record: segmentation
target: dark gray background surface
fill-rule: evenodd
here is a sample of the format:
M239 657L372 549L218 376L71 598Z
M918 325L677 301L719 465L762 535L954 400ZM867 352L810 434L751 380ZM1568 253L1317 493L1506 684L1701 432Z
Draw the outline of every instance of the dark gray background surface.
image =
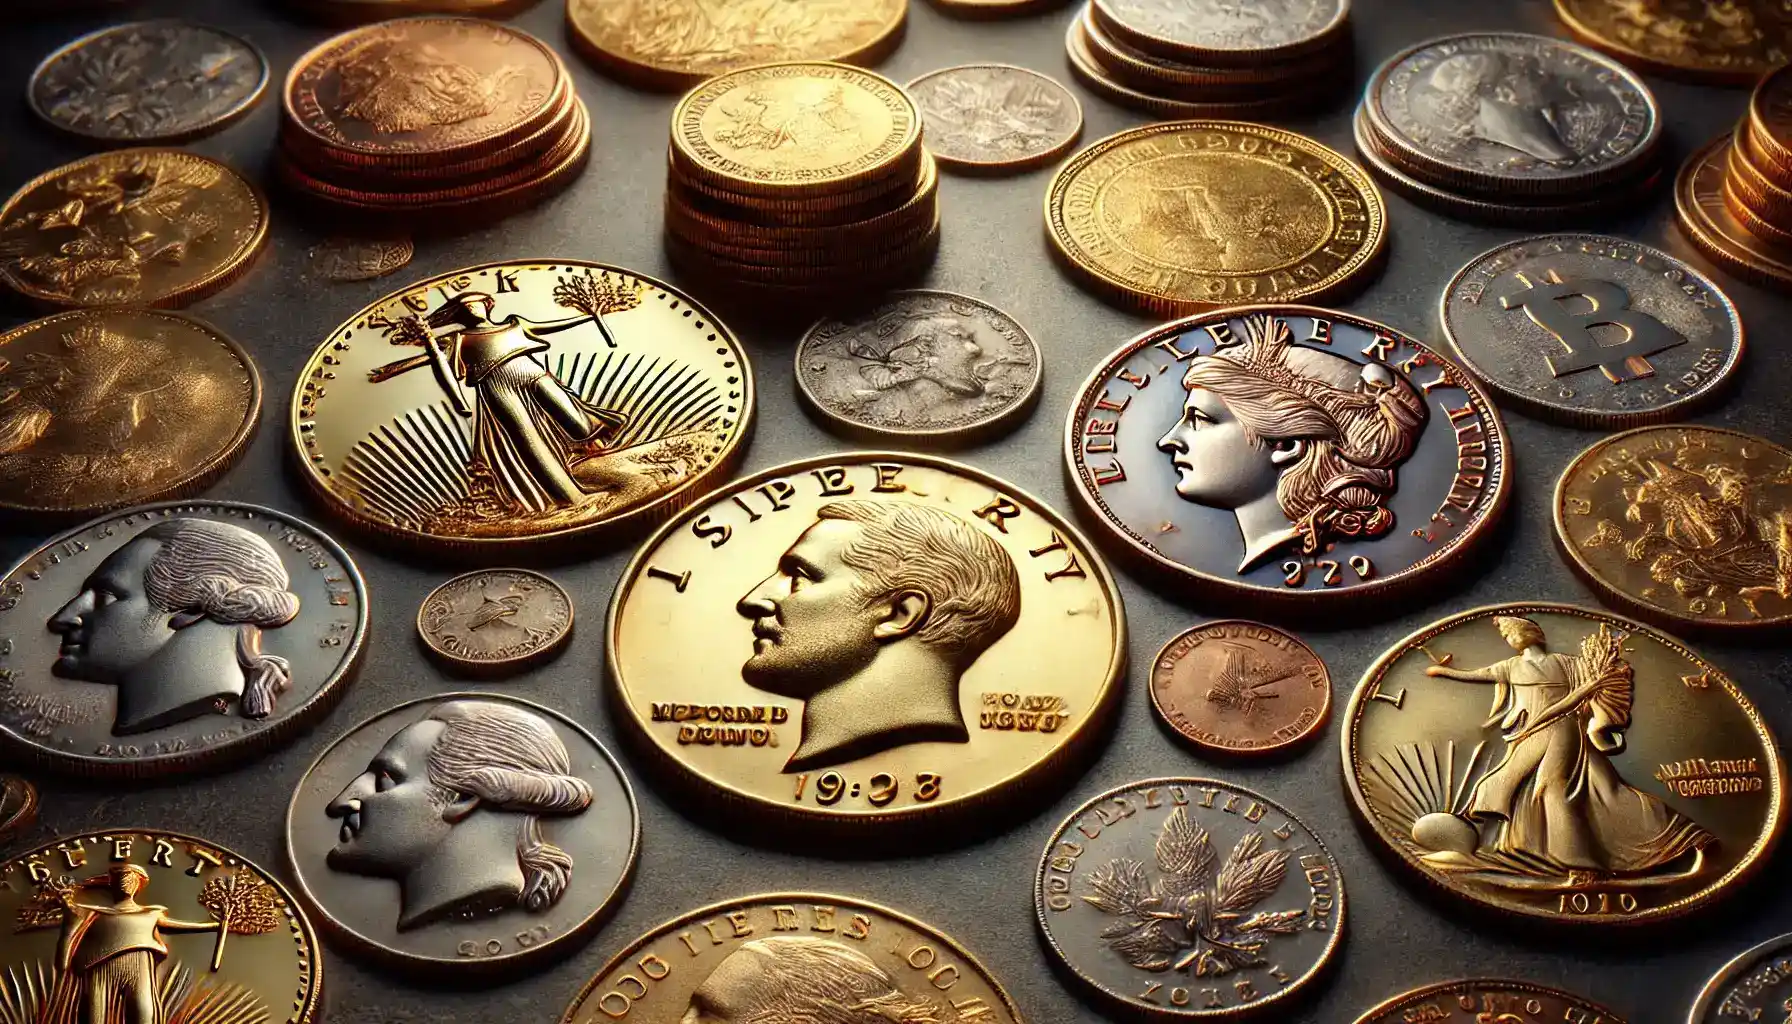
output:
M1269 795L1298 813L1330 843L1345 871L1350 929L1337 966L1314 1000L1280 1019L1347 1023L1373 1004L1422 983L1466 975L1500 975L1574 988L1636 1021L1681 1021L1706 978L1733 954L1792 927L1792 897L1780 855L1755 884L1716 910L1627 941L1603 934L1525 935L1476 919L1409 884L1375 857L1352 821L1339 780L1336 720L1316 745L1282 765L1243 767L1208 764L1170 740L1154 721L1142 683L1144 666L1167 638L1216 609L1185 606L1123 574L1134 662L1113 744L1037 818L939 855L845 861L740 846L705 827L701 806L676 806L620 741L602 692L600 643L607 604L626 550L551 569L576 597L580 627L562 658L502 688L557 707L596 731L631 770L643 814L643 851L635 886L616 916L583 951L545 972L478 992L410 985L329 952L326 983L329 1021L554 1021L587 976L646 930L693 907L758 891L801 888L857 895L901 909L953 935L983 960L1033 1023L1103 1020L1054 977L1036 940L1030 891L1042 844L1060 818L1093 794L1144 775L1217 774ZM303 361L328 332L368 301L409 281L481 261L562 256L608 261L676 281L660 248L660 206L671 95L634 92L599 75L566 45L561 0L546 0L513 20L562 49L594 118L592 165L566 194L495 226L420 245L413 266L379 282L329 284L308 267L306 250L319 239L276 191L271 245L245 280L192 308L239 340L257 357L268 388L262 429L246 459L207 493L289 509L329 525L286 471L289 394ZM362 675L339 709L291 747L232 773L161 786L47 784L40 826L13 847L74 831L137 824L198 833L277 868L286 800L307 765L332 738L385 708L423 694L466 688L425 661L413 632L417 605L450 571L380 553L337 530L367 575L373 626ZM1102 356L1149 323L1083 293L1048 258L1040 207L1050 170L999 180L945 178L943 248L926 284L973 294L1008 310L1035 334L1047 358L1045 394L1035 415L1012 436L958 456L1018 483L1066 511L1059 440L1071 393ZM281 79L301 52L330 33L264 0L166 0L116 4L92 14L8 25L0 46L0 188L6 190L84 151L38 125L24 103L26 79L39 58L74 35L125 16L186 15L239 31L266 50L276 74L269 97L248 118L191 148L225 159L265 183ZM1502 600L1593 601L1552 550L1548 510L1553 481L1572 456L1599 436L1508 414L1518 483L1505 530L1482 571L1401 619L1359 629L1310 620L1293 624L1330 664L1339 708L1370 661L1405 633L1448 612ZM1150 119L1097 98L1070 78L1061 44L1074 8L1011 22L959 23L914 0L908 39L880 69L899 82L950 64L988 60L1024 64L1068 82L1085 105L1088 141ZM1391 237L1385 269L1347 308L1436 341L1439 289L1471 256L1523 233L1457 223L1387 194ZM1666 187L1631 218L1598 226L1660 245L1705 269L1736 299L1752 335L1740 389L1704 419L1785 441L1792 366L1782 354L1789 303L1713 270L1677 233ZM1544 0L1356 0L1357 83L1398 48L1450 31L1501 28L1564 35ZM760 424L741 471L848 447L801 414L793 392L792 331L755 330L736 320L756 362ZM1674 160L1735 123L1748 91L1681 85L1650 76L1665 117ZM1740 681L1782 737L1792 733L1785 650L1705 641L1696 646ZM1319 116L1279 121L1350 154L1352 93ZM0 555L20 555L42 537L17 535L0 542ZM8 306L7 325L28 315Z

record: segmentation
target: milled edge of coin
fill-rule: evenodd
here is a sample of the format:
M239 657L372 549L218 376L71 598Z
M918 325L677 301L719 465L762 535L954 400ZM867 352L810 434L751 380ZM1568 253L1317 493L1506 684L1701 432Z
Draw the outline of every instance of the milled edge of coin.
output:
M902 86L909 95L922 119L922 143L926 143L926 110L914 96L914 88L927 80L969 70L992 69L1018 73L1045 83L1067 99L1075 116L1075 126L1062 140L1042 151L1014 159L975 160L954 156L929 147L928 152L940 168L968 175L987 176L1003 176L1028 172L1055 162L1072 149L1081 138L1086 123L1081 103L1070 89L1053 77L1026 67L998 62L979 62L949 66L917 76ZM943 6L939 0L934 0L936 8Z
M1153 658L1146 680L1146 689L1153 709L1161 723L1175 734L1177 738L1204 753L1228 759L1262 759L1271 760L1290 755L1315 742L1332 718L1333 700L1330 669L1322 657L1306 642L1290 630L1273 625L1240 618L1218 618L1199 623L1177 633L1164 643ZM1169 649L1187 637L1222 626L1242 626L1274 632L1290 641L1318 664L1326 679L1320 709L1315 721L1298 734L1287 739L1258 746L1232 746L1212 743L1193 735L1175 724L1159 693L1157 668L1170 658Z
M1667 423L1713 403L1731 387L1747 347L1746 329L1741 314L1729 296L1703 273L1669 253L1642 242L1596 232L1564 231L1522 238L1496 245L1472 257L1445 285L1439 298L1439 321L1456 361L1478 380L1516 408L1546 420L1584 429L1613 429ZM1621 247L1654 257L1671 269L1681 272L1718 299L1734 327L1729 355L1700 388L1662 404L1643 410L1587 410L1555 405L1536 399L1483 370L1457 340L1449 308L1458 287L1485 262L1508 250L1561 240L1588 241L1613 248Z
M1111 599L1115 634L1104 683L1096 690L1087 713L1053 750L1019 773L958 800L849 815L785 804L750 793L698 772L662 749L631 702L617 656L620 613L633 583L644 575L647 564L659 546L684 524L682 515L668 519L636 549L619 576L606 612L603 684L625 738L664 767L680 786L714 796L730 810L768 813L780 822L822 831L838 830L861 836L866 828L893 829L968 816L1024 781L1049 782L1074 765L1106 734L1108 725L1119 711L1126 682L1129 632L1123 596L1101 552L1066 515L1028 491L980 469L936 455L888 450L850 450L811 456L769 467L727 483L727 490L740 494L765 481L834 465L866 465L878 461L908 463L978 482L1031 507L1071 543L1090 555L1086 569Z
M1080 19L1073 19L1066 31L1065 46L1067 60L1074 77L1090 89L1116 105L1166 118L1190 120L1224 120L1229 118L1261 128L1270 127L1247 118L1270 118L1303 111L1324 99L1318 90L1299 89L1289 92L1278 92L1270 85L1256 87L1262 95L1254 98L1203 102L1161 96L1135 88L1122 81L1103 65L1091 50Z
M1073 393L1067 412L1061 450L1066 488L1075 512L1102 527L1101 535L1119 541L1118 554L1161 579L1200 590L1208 601L1237 601L1274 613L1311 613L1316 608L1340 609L1342 604L1377 595L1396 605L1409 599L1427 576L1416 570L1436 564L1439 575L1462 570L1449 564L1451 558L1471 559L1504 516L1513 490L1509 433L1496 405L1474 375L1452 364L1438 346L1413 334L1353 313L1296 303L1223 307L1169 321L1134 335L1098 360L1094 368ZM1487 472L1498 477L1484 515L1421 560L1385 576L1380 573L1356 586L1330 590L1281 590L1229 580L1186 566L1144 546L1096 504L1083 482L1077 452L1085 396L1093 393L1110 368L1123 358L1164 337L1187 332L1206 322L1220 322L1254 314L1309 317L1345 322L1372 332L1381 332L1418 345L1454 370L1461 379L1460 389L1479 402L1484 434L1490 446L1496 443L1506 452ZM1391 611L1368 612L1366 617L1389 615Z
M1687 1024L1707 1024L1715 1018L1714 1011L1721 1010L1715 1003L1724 987L1735 981L1758 961L1774 954L1792 950L1792 933L1768 939L1741 952L1722 965L1706 982L1692 1004L1687 1019Z
M265 518L297 525L336 560L358 600L356 624L335 670L310 699L273 724L248 732L226 744L126 760L70 753L22 739L0 725L0 749L18 750L27 762L57 774L92 779L121 780L185 776L198 771L237 766L279 748L310 729L340 703L359 672L370 621L367 587L359 569L347 551L328 533L302 517L280 509L244 502L191 499L136 505L102 514L49 538L19 557L0 576L0 582L11 577L43 553L108 519L183 509L201 510L218 508L238 510L250 518Z
M306 767L289 798L283 818L280 845L285 866L307 910L317 918L324 930L347 946L396 971L405 973L448 972L481 978L524 966L556 963L582 949L619 908L632 886L641 848L641 816L633 785L618 758L588 729L566 714L528 699L491 691L448 691L407 700L373 713L335 736ZM456 958L425 956L383 946L339 921L305 885L291 841L300 800L307 780L340 744L376 722L419 705L444 703L460 699L480 699L520 706L560 723L591 743L614 774L626 798L633 830L629 850L617 883L595 909L574 926L515 952L488 957Z
M1603 928L1630 929L1676 919L1735 896L1727 889L1744 884L1764 867L1778 844L1786 816L1786 763L1775 737L1756 705L1728 674L1677 638L1645 623L1614 612L1552 601L1516 601L1475 606L1455 612L1418 628L1387 647L1364 672L1353 688L1340 729L1341 768L1351 811L1361 830L1374 837L1373 851L1381 860L1397 862L1404 874L1421 879L1427 888L1447 894L1454 903L1481 911L1509 914L1568 931L1594 931ZM1355 733L1364 708L1375 700L1367 693L1393 663L1427 640L1465 622L1495 615L1557 614L1597 624L1608 622L1624 628L1628 635L1641 632L1660 645L1715 673L1762 745L1770 782L1771 803L1759 837L1743 859L1723 877L1706 883L1700 890L1669 905L1625 915L1578 915L1519 906L1495 905L1456 888L1438 874L1418 865L1368 808L1354 762Z
M236 33L207 24L180 18L154 18L106 26L82 35L59 47L37 64L28 81L26 95L29 108L44 123L64 135L106 145L155 143L170 144L199 138L222 130L248 114L265 98L271 78L271 65L265 53L246 38ZM41 79L56 62L81 47L110 34L141 29L153 25L176 25L225 37L240 45L257 59L261 73L256 86L244 99L223 114L209 121L178 132L137 137L127 137L84 131L55 120L39 103L38 88Z
M1110 8L1107 0L1090 0L1091 15L1103 21L1111 33L1141 49L1175 60L1203 59L1218 65L1231 64L1248 66L1283 61L1315 52L1337 44L1340 36L1348 32L1351 21L1351 0L1335 0L1338 11L1331 19L1310 35L1281 45L1243 48L1221 48L1188 43L1162 36L1156 36L1132 26Z
M513 675L545 663L563 651L571 639L576 623L576 605L566 588L543 572L517 567L493 567L474 570L454 576L432 589L419 605L415 620L417 633L427 652L443 664L465 674L493 678ZM430 603L449 588L459 583L493 573L507 573L528 578L557 594L567 607L567 621L564 629L548 644L520 656L504 659L471 658L456 654L439 645L437 640L425 626L423 616Z
M1375 1024L1375 1019L1416 1001L1469 988L1489 988L1533 993L1555 998L1598 1012L1599 1016L1593 1019L1597 1024L1625 1024L1625 1019L1593 1001L1563 990L1531 982L1482 977L1432 983L1391 997L1362 1013L1354 1024Z
M1699 180L1710 168L1720 181L1718 205L1722 206L1721 183L1727 176L1728 147L1732 144L1732 132L1727 132L1692 152L1681 167L1675 179L1674 195L1677 214L1676 222L1683 236L1707 258L1734 276L1751 283L1783 291L1792 289L1792 250L1783 249L1737 228L1745 236L1739 238L1710 216L1697 191ZM1724 214L1734 218L1724 206Z
M1275 799L1236 782L1201 776L1160 776L1135 780L1105 790L1081 803L1051 829L1033 876L1032 891L1033 916L1041 942L1054 954L1057 963L1090 990L1148 1020L1224 1020L1255 1015L1266 1007L1296 998L1332 967L1347 927L1348 903L1341 865L1318 831ZM1248 794L1251 798L1274 809L1299 826L1311 838L1330 865L1334 904L1329 939L1312 966L1295 981L1247 1005L1207 1013L1197 1006L1192 1012L1144 1007L1085 974L1069 956L1052 933L1047 916L1045 884L1054 849L1062 835L1070 831L1078 819L1108 801L1139 789L1170 786L1203 787Z
M1792 101L1792 64L1768 73L1760 79L1751 93L1744 120L1748 131L1762 146L1770 160L1784 169L1788 161L1792 159L1792 139L1784 140L1775 134L1766 109L1766 99L1770 94L1784 93L1783 101Z
M1692 66L1673 63L1629 47L1594 30L1573 13L1565 0L1554 0L1553 6L1555 15L1580 44L1603 53L1638 70L1692 83L1719 86L1753 86L1764 73L1772 70L1772 65L1761 63L1742 66L1721 67L1708 65Z
M1000 999L1013 1024L1023 1024L1023 1017L998 977L954 938L938 928L909 915L868 899L816 891L777 890L745 894L739 897L694 908L655 925L632 941L595 971L572 997L559 1019L559 1024L575 1024L580 1007L596 990L600 981L612 971L630 965L632 957L650 943L693 921L750 905L770 903L815 904L862 908L890 919L916 932L927 934L973 969Z
M57 519L91 517L134 504L175 500L196 494L214 483L239 462L259 430L263 405L264 386L260 371L246 349L218 328L195 316L170 310L122 307L98 307L91 309L69 310L31 321L0 334L0 360L4 357L7 344L24 331L44 327L55 321L126 312L183 321L222 344L246 370L250 383L250 398L243 422L222 450L169 485L152 493L75 507L29 506L8 496L0 496L0 517L24 516L51 517Z
M0 776L0 809L4 809L6 794L19 794L18 804L11 814L4 818L0 818L0 849L36 824L40 797L36 787L27 779L22 776L7 774Z
M1737 637L1757 633L1770 635L1792 628L1792 609L1777 617L1754 620L1723 620L1694 618L1661 606L1645 603L1604 579L1586 559L1577 545L1571 541L1565 516L1567 492L1574 477L1580 468L1614 447L1640 435L1656 433L1716 434L1775 449L1792 464L1792 451L1765 438L1722 427L1688 423L1667 423L1641 426L1601 438L1578 452L1561 472L1552 490L1551 507L1552 533L1558 550L1572 572L1594 590L1602 602L1662 629L1682 629L1693 635Z

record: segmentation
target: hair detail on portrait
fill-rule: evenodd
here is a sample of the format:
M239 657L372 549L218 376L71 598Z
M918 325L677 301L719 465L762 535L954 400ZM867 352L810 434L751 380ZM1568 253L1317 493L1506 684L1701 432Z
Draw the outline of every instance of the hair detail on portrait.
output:
M1598 109L1582 102L1569 116L1549 96L1549 76L1534 58L1481 52L1458 53L1438 62L1425 81L1426 91L1414 101L1428 110L1448 134L1460 139L1476 139L1508 147L1546 163L1568 163L1578 156L1566 136L1582 125L1560 123L1566 115L1571 121L1597 115Z
M749 941L731 956L752 956L766 969L753 973L737 995L747 1009L741 1020L755 1024L947 1024L957 1015L931 999L905 994L890 975L864 954L840 942L806 937L781 936Z

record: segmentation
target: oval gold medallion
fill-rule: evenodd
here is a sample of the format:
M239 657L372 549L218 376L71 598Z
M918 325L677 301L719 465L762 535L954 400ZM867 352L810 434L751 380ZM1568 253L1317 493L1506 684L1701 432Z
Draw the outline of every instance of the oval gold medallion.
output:
M626 569L610 609L606 650L612 694L640 743L683 782L776 817L839 828L863 829L968 809L1042 780L1091 741L1118 698L1125 655L1124 610L1112 577L1076 529L1026 493L961 464L919 455L854 452L790 463L747 478L663 527Z

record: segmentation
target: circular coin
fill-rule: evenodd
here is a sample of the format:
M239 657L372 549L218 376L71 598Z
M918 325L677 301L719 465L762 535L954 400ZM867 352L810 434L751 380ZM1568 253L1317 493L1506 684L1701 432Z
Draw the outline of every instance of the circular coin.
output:
M1475 380L1429 346L1396 330L1352 315L1303 306L1242 307L1173 322L1133 338L1104 361L1082 387L1066 418L1065 451L1071 492L1093 519L1135 559L1216 600L1245 601L1285 611L1323 605L1353 614L1391 611L1387 598L1419 591L1455 567L1503 511L1510 486L1506 437L1497 412Z
M293 396L290 434L308 484L336 511L369 530L417 543L468 551L606 532L669 514L733 464L750 429L754 397L748 357L728 330L686 295L659 281L616 267L574 260L486 264L426 279L374 302L334 331L308 362Z
M111 508L198 492L234 464L259 425L262 381L244 349L209 325L177 313L139 309L73 310L41 319L0 335L0 496L0 510L37 515L92 515Z
M969 19L994 19L1026 16L1057 9L1067 5L1068 0L931 0L934 8L950 16Z
M1671 637L1617 616L1561 604L1517 603L1468 610L1439 621L1401 640L1367 671L1352 696L1342 734L1343 770L1353 806L1389 853L1429 882L1493 911L1573 925L1622 926L1681 916L1724 894L1763 863L1782 829L1784 765L1773 737L1753 704L1725 674Z
M36 68L27 91L32 110L56 129L101 142L174 142L217 130L248 111L264 93L270 72L265 57L247 40L215 28L172 19L115 25L78 38L51 54Z
M1763 77L1752 93L1747 117L1748 133L1761 149L1775 177L1781 181L1792 180L1792 68L1782 68Z
M1005 174L1029 170L1052 162L1073 146L1082 133L1082 110L1073 94L1055 79L1024 68L999 64L976 64L938 70L909 82L906 89L924 117L924 144L942 167L969 172Z
M845 998L876 1021L974 1021L983 1024L1019 1024L1021 1015L997 980L958 942L928 925L893 910L852 897L794 892L760 894L701 908L666 922L622 951L587 982L560 1018L560 1024L603 1024L628 1017L651 1024L708 1024L725 1021L829 1021L841 1018Z
M1515 1023L1526 1022L1583 1021L1593 1024L1624 1024L1624 1019L1606 1007L1566 992L1527 982L1479 979L1435 983L1401 994L1362 1014L1355 1024L1414 1024L1421 1021L1431 1024L1486 1024L1493 1021Z
M506 17L534 6L540 0L288 0L288 6L320 20L335 23L358 23L427 14L448 14L471 15L492 18Z
M0 845L6 844L36 823L39 800L37 790L27 779L14 775L0 775Z
M512 674L554 656L572 636L574 609L570 595L556 582L543 574L521 569L478 570L451 579L435 589L419 608L417 631L432 654L461 670L482 674Z
M1230 783L1198 778L1159 778L1130 783L1089 800L1061 824L1046 846L1035 887L1036 917L1048 948L1077 980L1132 1012L1155 1019L1230 1019L1288 1000L1319 976L1333 956L1343 936L1346 906L1341 871L1323 841L1298 818L1272 800Z
M202 839L160 830L129 829L66 837L0 865L0 918L7 922L8 941L0 946L0 970L8 980L7 1000L14 1019L45 1022L106 1021L282 1021L286 1024L309 1024L321 1015L323 962L314 931L277 877L228 849Z
M1206 93L1207 99L1182 99L1159 93L1197 94L1196 90L1166 89L1160 84L1152 86L1153 91L1133 87L1096 55L1087 17L1078 17L1066 28L1066 54L1073 74L1091 90L1115 103L1157 115L1161 118L1188 119L1228 118L1242 120L1280 117L1312 105L1323 94L1298 86L1285 90L1249 85L1242 96L1227 97L1222 94Z
M568 718L539 704L493 694L451 692L402 704L359 724L325 750L300 781L287 810L286 851L299 891L328 931L359 951L400 969L454 974L512 972L564 957L583 944L618 905L635 867L640 838L636 801L621 767L595 737Z
M1731 379L1741 361L1745 340L1741 318L1730 299L1711 281L1675 257L1641 243L1597 234L1563 233L1513 241L1476 256L1445 288L1441 302L1442 327L1463 364L1514 405L1543 417L1582 427L1620 427L1679 418L1713 398Z
M1787 1010L1792 1002L1792 933L1771 939L1740 954L1719 970L1700 992L1687 1018L1688 1024L1719 1024L1728 1019L1767 1020Z
M1251 65L1278 62L1331 45L1347 27L1349 0L1263 0L1249 5L1216 0L1092 0L1090 12L1105 31L1137 48L1189 63Z
M715 76L761 64L801 60L875 64L889 54L903 38L909 0L746 0L719 14L702 0L567 0L566 15L572 41L594 62L615 76L647 88L681 90Z
M1106 296L1161 315L1177 315L1264 298L1292 301L1337 293L1364 271L1380 251L1386 235L1385 212L1375 184L1361 171L1330 148L1298 135L1246 122L1186 121L1150 125L1123 132L1086 148L1058 171L1050 186L1045 204L1048 236L1069 267Z
M1527 34L1487 32L1445 37L1414 46L1390 58L1370 80L1364 104L1365 116L1389 149L1389 155L1411 174L1438 186L1497 195L1558 195L1583 193L1605 183L1642 176L1658 151L1661 129L1656 103L1647 86L1627 69L1599 54L1565 41Z
M1640 4L1614 0L1555 0L1556 13L1579 40L1612 54L1641 70L1716 84L1752 85L1763 74L1792 60L1792 10L1776 0L1730 0L1717 5L1700 0L1669 0Z
M844 433L923 444L958 444L990 439L1017 427L1036 403L1042 379L1042 357L1035 342L1018 322L992 305L956 293L917 290L890 293L879 306L849 319L827 318L812 326L798 342L795 359L799 395L829 423Z
M55 307L114 306L181 306L214 293L244 273L267 237L268 207L258 190L224 163L177 149L141 148L98 154L61 166L25 184L0 209L0 281L30 299Z
M1677 222L1682 232L1702 253L1731 273L1748 281L1783 290L1792 287L1792 249L1777 246L1749 232L1728 207L1724 195L1731 136L1729 132L1692 154L1681 168L1675 183Z
M50 539L0 578L1 679L5 679L5 699L0 701L0 747L45 768L91 777L134 778L229 765L289 740L340 701L361 651L367 625L367 596L358 569L336 542L306 522L274 509L236 502L150 504L117 512Z
M1095 739L1118 700L1126 650L1123 606L1111 575L1077 530L1027 493L961 464L919 455L853 451L791 463L750 476L667 524L639 550L614 593L605 648L611 692L634 738L678 779L765 817L858 831L975 809L1022 788L1042 786Z
M1204 752L1222 755L1249 755L1280 752L1313 739L1329 720L1331 707L1330 676L1321 658L1298 638L1276 627L1230 618L1194 626L1172 639L1160 650L1152 666L1149 693L1154 709L1175 731Z
M1573 569L1616 605L1673 628L1737 629L1792 626L1792 579L1782 567L1783 531L1792 518L1792 451L1746 434L1705 426L1652 426L1605 438L1581 453L1564 471L1555 489L1554 512L1556 535Z
M336 236L327 239L308 250L308 257L324 278L336 282L371 280L397 271L410 263L414 255L414 243L407 237L371 238Z

